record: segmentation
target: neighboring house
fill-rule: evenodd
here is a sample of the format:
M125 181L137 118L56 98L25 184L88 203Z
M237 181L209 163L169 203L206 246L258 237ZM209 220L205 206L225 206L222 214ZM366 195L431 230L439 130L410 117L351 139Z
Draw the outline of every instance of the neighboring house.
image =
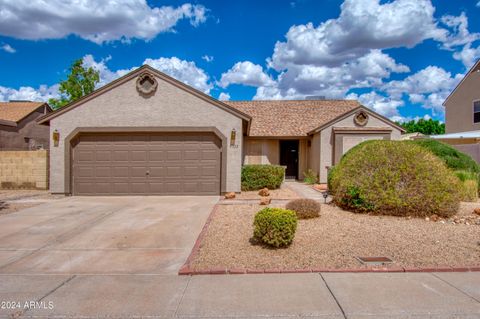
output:
M9 102L0 102L0 150L24 150L45 149L49 149L49 129L43 125L39 125L36 121L36 119L52 111L48 104L43 102L17 101L11 101Z
M480 60L478 60L448 97L443 104L445 108L445 114L446 134L430 136L432 138L449 144L461 151L470 155L478 162L480 162L480 68Z
M401 139L404 140L412 140L421 139L427 137L423 134L418 132L413 132L415 133L406 133L402 135Z
M287 176L302 178L302 172L310 168L319 173L321 182L326 182L327 168L338 162L342 154L361 141L369 139L400 139L403 129L387 119L353 101L328 100L221 102L148 66L142 66L79 100L39 119L39 123L50 125L51 147L50 155L51 167L56 167L50 171L50 189L52 193L67 193L75 195L147 195L151 194L170 195L216 195L227 192L239 192L241 188L241 168L243 164L257 163L286 165Z

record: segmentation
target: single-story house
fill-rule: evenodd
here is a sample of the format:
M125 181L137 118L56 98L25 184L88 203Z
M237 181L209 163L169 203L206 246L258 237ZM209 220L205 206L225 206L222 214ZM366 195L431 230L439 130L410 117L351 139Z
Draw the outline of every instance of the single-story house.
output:
M302 178L303 171L311 169L318 173L322 182L327 182L327 168L338 162L343 153L358 143L368 139L400 139L403 129L384 117L361 105L357 101L341 100L264 101L223 102L215 99L150 67L145 65L108 84L92 93L39 119L39 123L50 125L50 189L52 193L64 193L76 195L199 195L215 195L227 192L239 192L241 188L241 168L243 164L278 164L286 166L286 177Z
M43 102L19 101L12 101L8 102L0 102L0 151L11 150L24 150L49 149L49 129L43 125L39 125L36 120L40 117L52 111L48 104Z

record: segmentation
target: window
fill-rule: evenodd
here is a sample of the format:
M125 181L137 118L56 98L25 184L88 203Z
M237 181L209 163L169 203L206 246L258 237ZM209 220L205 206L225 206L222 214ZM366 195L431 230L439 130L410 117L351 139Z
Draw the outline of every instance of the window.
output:
M474 101L473 106L473 111L474 123L480 123L480 101Z

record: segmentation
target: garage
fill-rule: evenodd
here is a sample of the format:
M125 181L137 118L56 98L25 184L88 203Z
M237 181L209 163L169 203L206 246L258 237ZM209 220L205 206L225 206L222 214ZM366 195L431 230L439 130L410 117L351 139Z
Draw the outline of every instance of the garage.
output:
M214 133L206 132L154 132L124 133L120 132L108 133L91 132L80 134L71 141L71 170L72 194L77 195L218 195L221 191L221 154L222 142Z

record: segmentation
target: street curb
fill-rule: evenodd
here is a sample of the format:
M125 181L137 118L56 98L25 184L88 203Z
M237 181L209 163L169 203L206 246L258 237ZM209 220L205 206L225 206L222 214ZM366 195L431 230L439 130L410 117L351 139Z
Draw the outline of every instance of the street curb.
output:
M420 273L443 272L480 272L480 266L465 267L463 266L454 267L390 267L352 268L339 269L335 268L291 269L250 269L234 268L230 269L224 268L214 268L202 270L198 270L183 268L179 271L179 275L196 275L227 274L231 275L246 274L275 274L298 273Z

